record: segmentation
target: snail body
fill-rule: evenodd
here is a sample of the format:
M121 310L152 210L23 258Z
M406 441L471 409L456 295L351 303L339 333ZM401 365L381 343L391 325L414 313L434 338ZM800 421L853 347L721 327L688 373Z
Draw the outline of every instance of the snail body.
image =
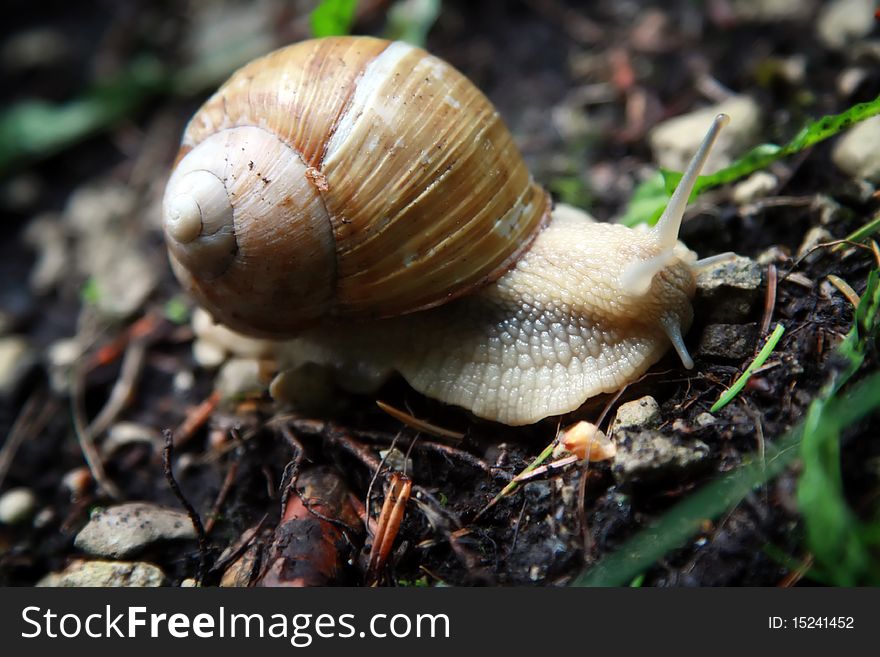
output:
M573 410L593 395L616 390L640 376L673 345L687 368L693 366L681 336L691 324L696 256L676 239L687 198L723 120L717 119L655 228L642 230L595 222L581 211L564 205L551 209L549 197L531 178L507 130L489 101L453 67L415 47L366 37L345 37L308 41L277 51L242 68L202 107L189 124L164 200L165 232L173 269L183 284L217 321L243 334L296 339L280 351L289 361L316 360L378 372L398 370L414 388L432 397L467 408L479 416L516 426Z

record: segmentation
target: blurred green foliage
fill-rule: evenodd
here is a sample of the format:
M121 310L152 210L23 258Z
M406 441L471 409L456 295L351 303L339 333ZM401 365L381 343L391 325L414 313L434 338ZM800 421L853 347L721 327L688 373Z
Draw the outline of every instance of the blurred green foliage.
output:
M354 22L358 1L354 0L322 0L310 15L310 25L313 37L320 37L348 35Z

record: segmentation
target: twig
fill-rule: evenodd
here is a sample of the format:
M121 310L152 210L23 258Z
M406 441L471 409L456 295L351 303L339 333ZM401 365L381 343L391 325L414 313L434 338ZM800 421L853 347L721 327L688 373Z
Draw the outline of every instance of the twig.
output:
M220 508L223 504L232 488L237 474L239 463L238 459L230 462L223 482L221 488L209 513L205 525L205 531L206 535L211 533L220 513Z
M281 491L281 515L283 516L286 508L290 493L295 487L300 465L304 457L304 449L302 445L286 424L278 425L279 430L293 451L293 456L290 461L286 464L279 487Z
M18 450L25 441L40 432L57 410L57 402L53 399L46 400L45 390L38 390L32 394L24 404L9 433L0 451L0 488L3 483Z
M190 411L174 433L175 439L175 447L180 447L190 440L198 429L205 424L216 409L220 399L220 395L219 391L214 391L211 395Z
M593 552L595 547L595 543L587 520L586 511L586 499L587 485L590 475L590 461L586 460L582 468L578 488L578 503L577 501L578 515L580 520L584 553L584 560L588 563L592 561L594 557Z
M378 583L379 573L386 563L404 516L406 505L409 500L412 488L412 481L404 475L398 472L393 472L380 515L376 532L369 556L366 577L369 586Z
M785 588L792 587L800 581L812 567L814 562L814 558L812 554L808 554L803 562L785 576L777 585L778 587Z
M524 497L522 506L518 516L515 529L513 538L511 542L510 553L513 553L516 545L521 526L528 500Z
M459 460L496 478L504 479L508 482L512 477L512 475L489 464L463 449L443 443L422 439L411 441L409 449L415 449L433 451L454 460ZM383 444L390 443L393 439L389 433L358 431L358 435L373 442Z
M826 279L845 296L848 301L852 304L854 308L858 308L860 301L860 297L846 281L835 275L829 274Z
M199 563L198 581L202 583L208 571L207 538L207 534L198 513L182 492L174 476L171 461L174 447L173 432L167 429L163 432L165 441L163 453L163 469L166 480L174 494L186 510L197 534L198 539Z
M86 424L84 404L85 372L84 368L79 368L73 374L71 385L71 406L73 426L81 451L92 476L102 491L110 497L117 500L123 497L121 491L109 478L104 470L103 463L94 442L94 435Z
M371 498L373 487L380 474L382 468L391 452L395 447L397 441L400 436L399 432L395 437L379 464L372 476L366 493L365 502L365 508L368 520L369 520L371 512ZM366 523L367 534L372 536L373 532L372 531L371 522Z
M777 270L774 264L769 264L767 271L767 289L765 297L764 312L759 335L763 336L768 333L773 313L775 309L777 292Z
M460 432L456 432L418 418L409 413L396 408L380 400L376 400L377 406L386 413L406 425L420 432L424 432L437 437L458 440L462 440L466 434Z
M147 345L146 341L142 339L137 339L130 342L124 354L119 376L114 384L107 401L101 410L91 422L88 428L92 437L96 437L108 429L131 399L134 387L144 364Z

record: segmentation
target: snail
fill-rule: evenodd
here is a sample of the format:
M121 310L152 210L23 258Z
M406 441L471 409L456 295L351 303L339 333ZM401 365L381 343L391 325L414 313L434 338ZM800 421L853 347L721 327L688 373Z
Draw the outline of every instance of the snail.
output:
M163 199L164 227L171 265L181 283L216 320L235 332L266 338L294 340L289 362L320 361L381 376L394 369L426 396L466 408L477 416L515 426L575 410L589 397L618 390L639 377L673 345L686 369L694 365L682 338L691 323L697 256L677 240L688 196L726 116L718 115L656 226L647 230L597 222L575 207L551 204L550 196L532 179L508 130L487 98L454 67L414 46L367 37L336 37L304 41L278 50L242 67L201 107L189 123Z

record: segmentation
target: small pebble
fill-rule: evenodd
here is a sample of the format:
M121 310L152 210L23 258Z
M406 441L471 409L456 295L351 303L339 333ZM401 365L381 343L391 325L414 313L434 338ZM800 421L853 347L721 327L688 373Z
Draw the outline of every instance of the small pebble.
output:
M697 416L694 421L695 425L700 428L706 427L715 424L716 418L712 414L707 412L703 412Z
M709 454L709 447L700 441L673 439L655 431L623 431L617 441L618 451L612 467L613 474L618 483L622 485L655 483L674 480L681 481L703 467Z
M717 262L702 269L697 276L697 297L695 301L695 316L711 323L725 323L730 324L741 323L747 320L762 297L763 273L764 268L748 258L741 256L736 256L728 260Z
M252 358L231 358L224 363L218 373L215 382L216 389L223 400L235 399L250 393L260 392L266 388L266 384L262 379L259 361Z
M649 136L649 140L656 162L662 167L676 171L683 171L700 144L715 116L720 113L728 114L731 118L729 125L721 132L704 168L704 173L711 173L725 166L755 143L761 126L761 111L757 103L748 96L734 96L719 104L667 120L654 127Z
M68 472L63 476L61 481L62 487L68 491L73 502L82 499L93 483L93 479L90 470L85 466L81 466Z
M644 397L622 404L618 409L612 424L611 434L615 434L624 429L642 429L653 428L659 425L661 417L658 402L651 396Z
M220 366L226 358L226 354L225 350L210 341L202 339L198 339L193 342L192 352L195 362L205 369L214 369Z
M60 573L51 573L39 581L35 586L42 587L159 587L166 583L166 578L161 569L154 565L146 562L94 561L76 560Z
M855 42L869 34L874 27L874 0L833 0L825 4L816 21L816 28L821 42L828 48L842 50L853 46Z
M732 197L735 203L742 205L753 202L757 199L765 197L775 190L778 184L778 179L771 173L765 171L761 171L753 174L746 179L735 186L732 193Z
M27 520L33 515L37 502L36 498L32 491L26 488L15 488L7 491L0 496L0 524L13 525L21 523Z
M849 175L856 178L865 179L875 184L880 184L880 116L875 116L858 124L846 132L837 143L832 152L832 159L836 166Z
M159 451L164 447L164 442L158 432L150 427L136 423L123 421L115 424L109 429L107 437L101 445L102 454L108 457L121 448L133 444L147 444Z
M77 535L74 541L76 547L92 555L120 559L133 555L159 542L175 540L188 540L196 538L196 532L188 516L184 513L174 510L140 502L131 502L107 508L94 514L86 525Z

